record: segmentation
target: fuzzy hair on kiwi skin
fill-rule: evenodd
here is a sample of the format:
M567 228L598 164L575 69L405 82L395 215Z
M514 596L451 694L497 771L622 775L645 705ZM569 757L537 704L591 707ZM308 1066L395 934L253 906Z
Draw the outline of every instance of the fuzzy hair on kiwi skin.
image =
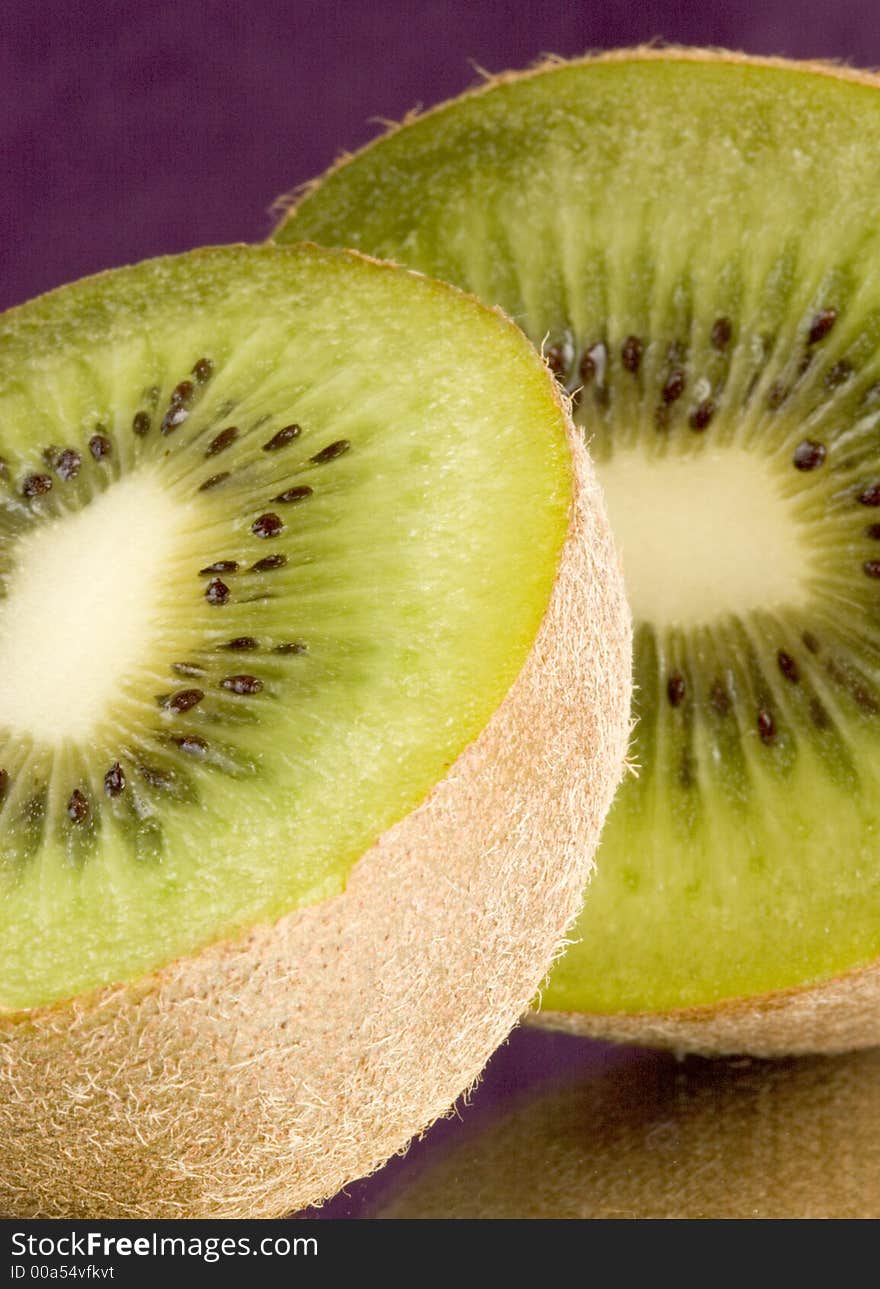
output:
M880 958L837 976L764 995L723 999L711 1005L654 1012L586 1013L549 1011L534 1006L523 1018L528 1024L612 1042L642 1044L685 1053L712 1055L748 1054L761 1057L843 1052L880 1045ZM415 121L422 121L465 99L478 98L500 85L536 77L562 67L596 63L657 62L722 63L789 70L802 75L818 75L880 89L880 73L858 69L830 60L796 60L773 56L755 56L727 49L686 47L657 42L629 48L590 52L571 61L551 54L528 68L494 74L480 70L481 81L460 95L423 111L414 109L399 122L388 122L386 130L354 153L342 153L324 174L303 184L272 204L273 215L280 216L273 238L303 201L331 176Z
M344 894L176 962L149 977L43 1009L0 1017L0 1136L4 1149L0 1213L23 1218L270 1218L317 1202L378 1167L467 1090L533 995L579 906L601 827L623 767L628 731L631 631L618 562L586 450L567 417L575 467L570 525L545 618L521 673L491 721L415 811L386 832L355 866ZM576 758L584 774L569 775Z
M880 1045L880 963L852 971L831 979L761 997L726 1000L714 1005L665 1012L610 1015L537 1010L524 1018L531 1024L579 1036L647 1045L673 1051L709 1055L733 1055L744 1053L765 1058L816 1053L841 1053Z

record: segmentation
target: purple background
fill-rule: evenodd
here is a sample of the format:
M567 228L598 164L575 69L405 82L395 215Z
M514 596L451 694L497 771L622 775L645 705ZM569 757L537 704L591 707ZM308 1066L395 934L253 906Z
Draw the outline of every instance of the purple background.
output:
M546 51L564 55L656 38L802 57L842 58L864 66L880 64L877 0L762 0L745 5L731 0L605 0L601 3L550 0L280 0L74 3L69 0L3 0L0 14L0 308L92 271L198 245L265 238L271 227L271 200L323 170L342 148L354 149L376 133L375 118L398 118L411 108L457 94L475 80L474 64L493 72L526 65ZM519 1030L494 1059L473 1104L460 1113L472 1124L536 1085L612 1059L607 1048L561 1036ZM375 1179L358 1184L323 1210L323 1216L358 1215L457 1133L455 1120L443 1123Z
M473 64L495 71L526 65L545 51L572 56L589 48L635 43L657 37L688 43L713 43L793 56L832 56L869 64L880 63L876 0L755 0L749 5L725 0L410 0L225 0L180 2L105 0L4 0L0 8L0 308L95 270L197 245L264 238L272 227L267 208L275 197L322 171L342 148L355 148L375 134L374 118L398 118L417 103L429 104L464 90L475 78Z

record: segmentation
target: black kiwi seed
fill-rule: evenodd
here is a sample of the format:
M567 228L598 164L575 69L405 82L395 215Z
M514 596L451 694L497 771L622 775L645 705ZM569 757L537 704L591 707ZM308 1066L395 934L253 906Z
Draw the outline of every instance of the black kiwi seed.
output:
M171 392L171 399L169 407L162 418L162 433L167 434L172 433L182 425L189 414L189 408L195 388L191 380L182 380Z
M280 655L300 655L308 652L308 646L305 642L299 641L294 642L288 642L280 644L274 647L273 652Z
M808 472L816 469L824 463L827 453L825 445L812 440L804 440L797 446L793 455L793 463L796 469L803 472Z
M729 692L721 680L717 679L713 682L710 692L710 701L713 708L719 715L726 715L731 711L732 701Z
M675 673L668 678L667 685L667 695L670 705L674 707L678 707L684 699L686 691L686 686L684 678L678 673Z
M833 390L838 388L847 381L853 373L853 365L846 360L842 359L833 364L826 373L824 379L824 385L829 390Z
M145 411L139 411L134 416L132 422L132 428L135 434L141 437L145 436L150 431L151 425L151 418Z
M252 695L260 692L263 688L263 682L254 676L245 674L239 674L223 678L220 683L222 688L239 695Z
M301 427L296 423L285 426L278 430L274 436L263 445L262 450L267 452L279 450L288 444L300 435Z
M239 566L237 562L233 560L219 560L199 570L199 576L210 576L217 573L234 573L238 570Z
M691 428L696 431L701 431L707 428L715 414L716 406L715 401L710 398L704 400L694 409L689 418L689 423Z
M877 704L874 698L858 677L847 668L841 665L833 657L826 660L825 667L828 676L837 684L846 689L859 706L869 714L875 715L877 711Z
M175 744L186 754L200 758L204 757L207 751L208 746L206 741L198 736L193 734L188 734L174 739Z
M554 344L545 349L544 353L544 357L551 371L558 379L565 375L566 368L564 348L558 344Z
M59 477L65 482L75 477L79 472L82 462L80 454L72 448L66 448L59 453L55 461L55 470Z
M191 373L199 384L204 384L209 380L213 373L214 368L210 359L206 357L202 357L194 365Z
M229 426L216 435L207 448L205 454L206 458L214 456L228 448L238 437L239 431L236 426Z
M838 315L837 310L833 308L826 308L819 312L811 322L807 338L808 344L815 345L828 335L837 321Z
M880 506L880 483L874 483L860 493L857 499L860 504L870 507L876 507Z
M677 401L684 392L686 383L686 374L682 368L678 367L671 371L662 388L661 395L664 403L668 405Z
M345 453L350 449L351 445L350 441L343 439L331 443L310 458L311 463L317 465L323 464L336 459Z
M172 403L163 417L161 424L161 434L167 435L175 431L188 418L189 414L187 407L179 403Z
M711 345L720 352L723 352L728 346L732 337L732 325L730 319L726 317L720 317L713 324L710 335Z
M863 570L866 576L877 579L880 578L880 560L868 560L863 565Z
M211 605L223 605L229 600L230 594L229 588L220 578L214 578L208 584L205 591L205 597Z
M163 705L173 713L178 714L185 712L191 709L203 700L205 694L202 690L194 688L177 691L165 700Z
M106 773L104 777L104 789L107 796L112 798L118 796L124 791L126 784L125 774L119 762L115 762Z
M777 654L777 661L779 669L783 676L792 683L798 683L799 679L799 670L795 661L786 651L780 649Z
M253 651L259 649L259 642L254 637L246 636L233 638L221 647L227 650L238 652L242 652Z
M830 725L830 720L827 711L821 702L817 698L813 698L810 703L810 716L815 726L819 729L827 729Z
M277 537L284 529L284 524L280 517L272 512L268 512L258 517L252 525L252 531L258 538L267 539Z
M866 536L873 540L880 540L880 524L871 524L866 530Z
M777 733L776 726L773 717L770 712L765 709L760 709L757 714L757 729L762 741L769 746L776 741Z
M812 438L805 438L804 442L795 447L795 454L791 459L796 470L817 470L827 456L827 451L825 443L818 443Z
M254 563L251 568L251 572L266 572L275 570L286 565L287 561L286 555L278 553L262 558Z
M5 800L9 785L9 773L4 769L0 769L0 801Z
M621 346L621 361L624 369L631 374L635 374L639 371L643 354L643 343L640 338L634 335L629 335Z
M859 706L869 715L876 715L878 711L877 701L867 688L861 685L853 684L850 689L851 694Z
M67 815L74 824L81 824L88 818L90 811L88 801L80 789L74 789L69 797L67 805Z
M311 487L307 485L299 485L286 490L272 499L277 503L284 504L296 503L306 499L312 495L313 491Z
M98 461L111 455L112 451L112 445L110 439L103 433L96 432L89 440L88 446L93 458Z
M767 394L766 404L770 410L778 410L788 397L791 391L782 381L776 381L771 386Z
M199 487L199 491L208 491L218 486L227 480L230 476L230 472L222 472L207 478Z
M43 495L49 492L52 487L52 481L51 477L45 474L36 473L27 476L22 483L22 495L27 498Z
M596 376L599 363L603 355L601 351L603 347L599 343L594 343L585 350L581 358L578 369L578 373L581 383L585 386L591 383Z

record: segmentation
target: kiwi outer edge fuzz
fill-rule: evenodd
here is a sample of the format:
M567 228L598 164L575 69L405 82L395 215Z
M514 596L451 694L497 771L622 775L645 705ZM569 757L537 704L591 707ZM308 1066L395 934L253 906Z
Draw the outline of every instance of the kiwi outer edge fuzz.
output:
M527 1018L530 1023L579 1035L709 1055L745 1053L769 1057L800 1053L841 1052L880 1044L880 958L865 965L838 972L830 978L742 997L729 997L704 1005L621 1012L533 1010ZM291 220L298 236L307 235L295 221L302 205L320 190L325 181L413 123L424 120L465 99L476 99L498 87L576 64L665 61L726 64L783 69L848 81L880 89L880 76L829 62L753 56L726 50L665 46L643 46L599 53L573 61L552 57L527 70L486 76L484 83L456 98L422 112L414 112L354 154L343 154L330 170L276 205L283 217L272 236L276 237Z
M629 717L631 632L618 561L583 440L563 410L574 463L569 525L547 610L522 670L493 717L416 809L385 832L355 865L344 893L179 959L164 969L57 1004L0 1016L0 1210L4 1216L86 1218L272 1217L318 1201L377 1167L453 1103L527 1006L581 901L584 879L624 761ZM576 757L586 770L573 781L567 769Z

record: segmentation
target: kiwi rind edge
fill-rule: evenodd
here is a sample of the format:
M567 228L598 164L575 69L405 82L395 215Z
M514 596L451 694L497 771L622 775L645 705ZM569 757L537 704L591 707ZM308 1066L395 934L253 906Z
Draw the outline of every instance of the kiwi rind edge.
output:
M525 1018L530 1024L585 1037L601 1038L622 1043L636 1043L673 1051L708 1055L733 1055L745 1053L760 1057L841 1053L880 1045L880 962L822 981L762 996L728 1000L705 1006L659 1012L610 1015L537 1010L529 1012Z

